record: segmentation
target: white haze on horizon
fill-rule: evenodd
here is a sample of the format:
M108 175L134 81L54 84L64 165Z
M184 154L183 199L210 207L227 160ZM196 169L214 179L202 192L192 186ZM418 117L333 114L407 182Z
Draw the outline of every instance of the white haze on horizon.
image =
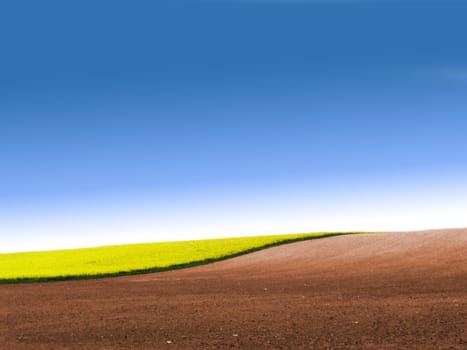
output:
M467 227L467 189L454 184L448 189L444 186L434 188L428 193L422 186L407 188L400 187L380 189L368 187L365 191L357 186L352 190L340 188L309 191L303 191L299 188L273 192L264 191L221 194L211 193L201 200L191 195L172 200L153 201L141 198L124 198L110 202L86 202L76 205L49 207L41 210L25 209L10 215L4 215L0 222L1 244L0 253L87 247L116 244L167 241L276 234L330 231L403 231L446 228Z

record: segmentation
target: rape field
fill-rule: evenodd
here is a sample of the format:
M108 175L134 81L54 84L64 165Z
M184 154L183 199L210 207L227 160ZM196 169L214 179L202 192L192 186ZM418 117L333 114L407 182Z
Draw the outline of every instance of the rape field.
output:
M0 254L0 282L5 283L18 282L92 278L97 277L111 276L161 271L203 264L239 255L280 244L302 240L340 235L349 233L308 233L304 234L295 234L264 236L168 242L108 246L89 248Z

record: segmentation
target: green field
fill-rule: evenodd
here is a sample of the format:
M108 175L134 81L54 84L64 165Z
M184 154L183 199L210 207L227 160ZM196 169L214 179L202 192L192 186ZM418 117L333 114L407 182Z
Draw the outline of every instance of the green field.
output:
M302 240L340 235L349 233L309 233L307 234L296 234L265 236L171 242L120 245L78 249L0 254L0 283L74 279L78 279L160 271L198 265L232 257L275 245Z

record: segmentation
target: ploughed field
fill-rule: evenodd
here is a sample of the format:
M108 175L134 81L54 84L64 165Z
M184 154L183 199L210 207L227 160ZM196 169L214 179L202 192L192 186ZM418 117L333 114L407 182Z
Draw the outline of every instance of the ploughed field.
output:
M173 271L90 280L0 285L0 349L228 349L232 348L247 349L467 349L467 228L418 232L348 235L290 243L211 264Z

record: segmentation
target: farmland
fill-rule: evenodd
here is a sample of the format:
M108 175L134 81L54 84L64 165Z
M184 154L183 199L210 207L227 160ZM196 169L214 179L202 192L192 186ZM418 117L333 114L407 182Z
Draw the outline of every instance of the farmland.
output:
M211 262L243 254L271 246L296 241L346 234L347 233L308 233L304 234L294 234L248 237L154 243L107 246L92 248L0 254L0 282L35 281L74 279L80 279L148 272L154 272L192 266Z
M47 283L13 283L0 285L0 336L2 349L169 349L173 350L200 349L245 349L249 350L292 349L459 349L466 349L467 270L467 228L416 232L347 235L285 244L210 264L160 273Z

